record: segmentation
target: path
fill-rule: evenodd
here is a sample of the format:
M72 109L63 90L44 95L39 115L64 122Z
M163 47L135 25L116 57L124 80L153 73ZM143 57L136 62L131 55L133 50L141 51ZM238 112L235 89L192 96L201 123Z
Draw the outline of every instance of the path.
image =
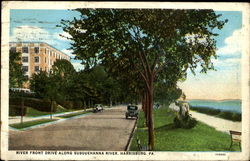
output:
M126 120L125 117L126 106L120 106L118 107L112 108L103 112L93 114L69 120L46 126L28 130L24 131L9 131L9 149L12 150L89 150L112 151L124 151L133 128L135 121L134 119L130 119Z
M208 125L213 127L218 130L221 131L229 133L229 130L240 131L241 131L242 128L240 127L242 126L241 122L236 122L212 116L200 113L192 111L188 112L195 118L200 121Z

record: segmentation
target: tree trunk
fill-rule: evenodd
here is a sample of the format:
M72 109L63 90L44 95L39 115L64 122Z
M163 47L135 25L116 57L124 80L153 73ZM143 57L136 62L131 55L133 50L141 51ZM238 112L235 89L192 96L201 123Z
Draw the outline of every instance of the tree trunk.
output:
M145 95L146 94L142 93L142 97L141 101L142 105L142 109L145 115Z
M24 109L24 98L22 96L21 103L21 125L23 123Z
M149 150L154 150L154 126L153 111L153 79L150 79L148 83L149 83L148 96L148 113L147 111L148 115L148 132L149 136L148 138Z
M90 100L89 98L88 103L88 107L90 108L91 107Z
M50 115L50 119L52 119L52 115L53 107L53 101L51 99L51 106Z
M146 125L148 128L149 125L149 121L148 123L149 117L149 103L148 96L148 92L145 92L145 117Z
M112 108L112 100L110 96L110 108Z
M86 111L86 101L84 99L84 111Z

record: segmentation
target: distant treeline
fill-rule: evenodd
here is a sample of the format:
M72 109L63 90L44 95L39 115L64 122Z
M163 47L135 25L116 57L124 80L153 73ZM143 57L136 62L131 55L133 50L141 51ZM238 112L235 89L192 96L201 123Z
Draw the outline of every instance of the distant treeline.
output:
M211 115L225 119L235 121L241 121L242 118L240 113L228 111L226 111L218 109L214 109L210 107L204 107L194 106L190 106L190 109L198 112L203 113L210 115Z

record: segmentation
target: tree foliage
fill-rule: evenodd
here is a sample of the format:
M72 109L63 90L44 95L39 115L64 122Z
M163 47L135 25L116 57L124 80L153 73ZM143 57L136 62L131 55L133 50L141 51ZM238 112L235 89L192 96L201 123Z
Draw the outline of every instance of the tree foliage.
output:
M199 65L201 68L201 72L205 72L214 68L210 58L216 58L216 43L214 37L218 35L212 31L217 28L221 29L226 21L219 21L218 17L213 10L187 10L153 9L77 9L81 14L80 19L75 19L71 21L63 20L62 25L63 29L71 35L70 39L73 41L71 48L77 59L81 59L86 68L91 68L97 64L101 64L105 66L111 74L118 74L123 78L127 76L127 80L131 80L132 76L139 76L136 82L133 78L130 83L143 86L142 90L145 94L147 109L149 117L149 146L153 149L154 145L153 124L153 117L152 113L154 84L155 82L164 80L168 85L175 85L178 80L185 79L188 68L195 74L195 70Z
M25 74L23 70L22 71L21 54L22 53L10 51L9 56L9 78L10 88L15 88L20 87L18 88L22 87L23 84L26 80L27 82L27 79L24 74Z

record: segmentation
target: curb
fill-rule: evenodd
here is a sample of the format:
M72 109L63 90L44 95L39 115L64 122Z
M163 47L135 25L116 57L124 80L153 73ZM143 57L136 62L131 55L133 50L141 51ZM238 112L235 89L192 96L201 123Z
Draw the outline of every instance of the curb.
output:
M137 121L135 121L133 129L129 137L128 143L127 144L125 148L125 151L128 151L131 145L133 137L134 137L134 134L137 128L137 123L138 119L135 120Z

